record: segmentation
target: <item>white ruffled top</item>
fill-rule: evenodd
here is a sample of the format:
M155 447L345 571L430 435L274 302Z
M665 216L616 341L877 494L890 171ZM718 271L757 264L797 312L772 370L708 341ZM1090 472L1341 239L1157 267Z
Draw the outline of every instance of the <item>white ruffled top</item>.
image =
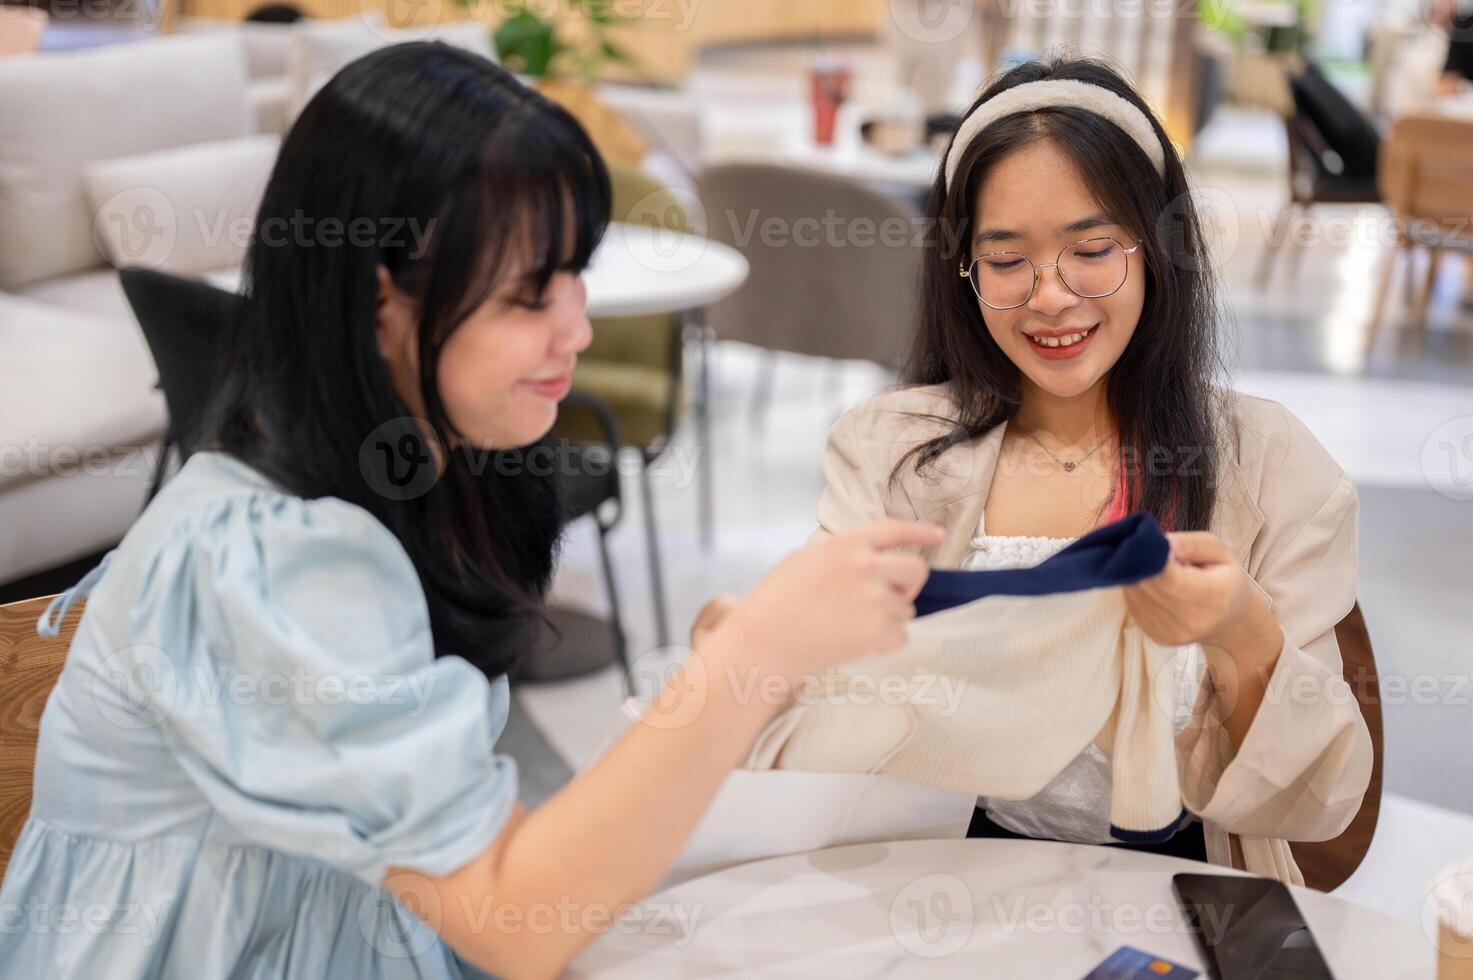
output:
M1093 743L1032 798L1018 802L979 796L978 805L986 810L992 822L1027 837L1083 843L1118 843L1109 833L1111 770L1108 756ZM990 570L1032 567L1045 561L1078 538L986 534L984 513L972 542L972 551L961 567L966 570ZM1201 656L1200 648L1178 659L1176 727L1180 731L1189 721L1196 691L1196 672Z

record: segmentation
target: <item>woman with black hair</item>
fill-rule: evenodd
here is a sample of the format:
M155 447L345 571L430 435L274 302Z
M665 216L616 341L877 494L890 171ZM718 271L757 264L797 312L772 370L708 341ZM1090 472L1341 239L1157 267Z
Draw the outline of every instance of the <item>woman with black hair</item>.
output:
M109 558L48 610L40 628L52 631L76 598L91 595L41 725L32 809L0 888L0 973L25 978L429 978L551 975L663 876L723 779L808 672L898 646L927 568L909 549L936 544L941 530L895 519L872 523L788 558L703 637L644 722L534 814L517 806L515 765L491 751L508 717L507 671L550 581L559 524L555 471L536 455L590 335L581 276L609 218L610 180L592 144L571 117L486 60L436 43L385 48L346 67L309 103L287 137L265 193L246 267L246 313L235 331L216 413L197 451L150 505Z
M1036 565L1095 527L1143 509L1170 533L1175 559L1159 575L1124 589L1129 611L1153 640L1185 648L1176 662L1178 700L1173 706L1185 807L1194 818L1170 839L1142 846L1300 881L1286 840L1323 840L1339 835L1358 809L1371 773L1371 741L1356 702L1345 689L1334 628L1356 602L1356 494L1354 484L1300 422L1279 404L1221 388L1212 264L1181 161L1146 102L1110 67L1087 59L1022 64L991 83L972 106L952 142L931 197L929 217L939 225L924 258L923 304L907 384L848 411L830 432L818 538L885 516L932 521L946 528L946 539L925 555L938 568L992 569ZM980 799L971 834L1110 843L1110 760L1094 745L1029 800Z

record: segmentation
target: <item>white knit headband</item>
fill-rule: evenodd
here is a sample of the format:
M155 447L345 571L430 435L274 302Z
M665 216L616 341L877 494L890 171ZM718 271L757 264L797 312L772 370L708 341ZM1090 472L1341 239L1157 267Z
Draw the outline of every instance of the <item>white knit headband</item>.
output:
M1145 114L1127 100L1103 87L1080 81L1055 79L1025 83L1006 90L982 103L964 120L955 137L945 163L946 187L950 189L966 149L986 127L1003 117L1017 113L1058 106L1081 108L1107 119L1128 134L1148 156L1161 177L1165 178L1165 151Z

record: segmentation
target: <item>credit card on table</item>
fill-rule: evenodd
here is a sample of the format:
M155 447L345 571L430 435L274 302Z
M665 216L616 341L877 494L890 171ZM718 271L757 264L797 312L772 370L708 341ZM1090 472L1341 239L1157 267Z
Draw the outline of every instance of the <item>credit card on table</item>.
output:
M1114 952L1081 980L1185 980L1199 976L1198 971L1132 947L1124 946Z

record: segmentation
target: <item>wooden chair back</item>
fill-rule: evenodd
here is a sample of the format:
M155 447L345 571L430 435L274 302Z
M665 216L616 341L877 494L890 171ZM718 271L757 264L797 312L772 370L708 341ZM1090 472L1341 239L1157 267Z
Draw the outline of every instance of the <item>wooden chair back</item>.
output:
M1358 602L1335 629L1342 660L1344 677L1359 703L1371 735L1374 756L1372 774L1361 808L1343 833L1330 841L1290 844L1307 886L1328 892L1348 879L1364 859L1373 839L1381 804L1384 752L1380 686L1372 646Z
M42 637L36 634L36 624L49 603L50 596L0 605L0 880L3 874L30 809L35 758L41 713L62 669L85 602L77 602L67 614L56 637Z
M1380 184L1384 200L1396 216L1406 222L1418 221L1438 224L1441 234L1453 239L1439 244L1473 247L1473 163L1473 119L1431 114L1406 116L1398 119L1380 149Z

